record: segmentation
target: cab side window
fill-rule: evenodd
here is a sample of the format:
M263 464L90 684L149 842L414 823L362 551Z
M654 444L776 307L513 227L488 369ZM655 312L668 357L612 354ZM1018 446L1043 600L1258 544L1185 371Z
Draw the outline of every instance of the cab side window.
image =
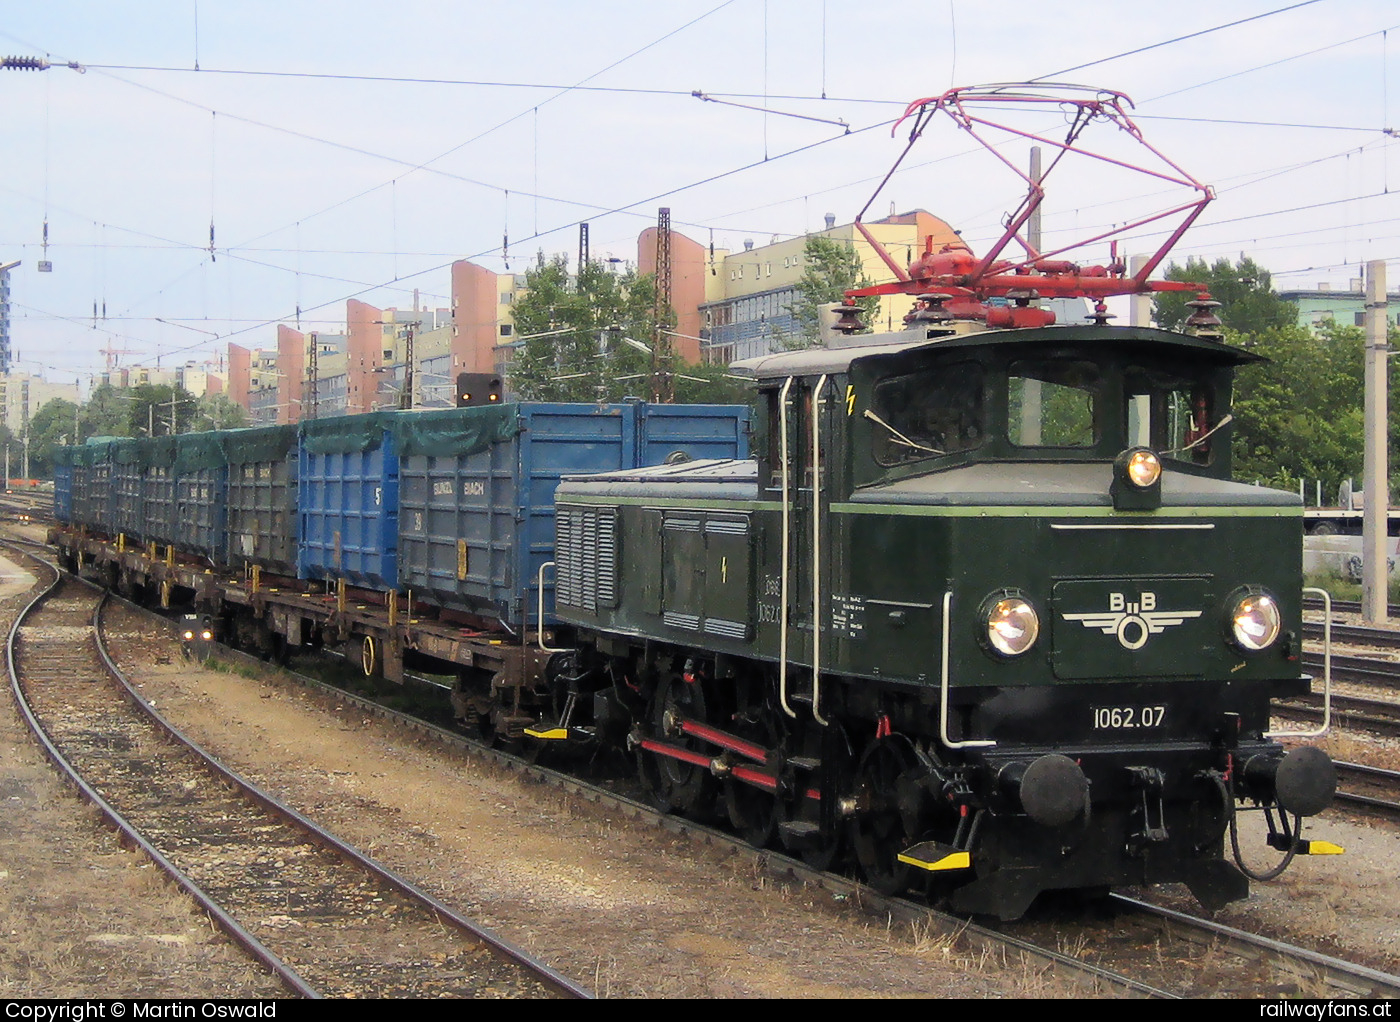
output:
M981 446L985 440L984 373L981 364L969 361L949 364L914 373L887 378L876 385L873 392L873 407L869 416L874 422L872 455L880 465L891 466L967 451Z

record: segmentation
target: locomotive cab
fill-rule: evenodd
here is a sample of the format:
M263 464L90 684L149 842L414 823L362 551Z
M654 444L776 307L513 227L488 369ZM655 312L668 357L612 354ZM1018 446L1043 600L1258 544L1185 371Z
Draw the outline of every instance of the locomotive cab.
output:
M1215 436L1230 402L1230 365L1254 359L1245 352L1205 349L1220 362L1212 364L1174 342L1119 338L1104 342L1074 344L1029 340L990 345L985 337L946 341L947 348L914 351L881 367L857 364L852 367L852 398L864 401L851 446L857 487L979 462L1112 462L1126 448L1144 447L1159 453L1171 470L1220 479L1230 478L1228 434Z

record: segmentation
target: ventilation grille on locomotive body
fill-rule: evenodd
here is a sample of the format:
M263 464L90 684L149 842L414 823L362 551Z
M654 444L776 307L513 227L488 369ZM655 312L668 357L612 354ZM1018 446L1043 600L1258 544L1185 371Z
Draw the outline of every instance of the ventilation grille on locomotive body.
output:
M556 510L556 603L592 612L617 606L617 515L613 509L599 509L560 505Z

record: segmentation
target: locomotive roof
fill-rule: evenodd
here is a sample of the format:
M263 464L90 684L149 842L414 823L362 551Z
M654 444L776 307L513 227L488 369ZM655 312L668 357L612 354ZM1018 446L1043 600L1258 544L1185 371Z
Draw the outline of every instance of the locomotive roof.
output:
M848 372L853 363L869 358L878 358L921 349L972 348L996 345L1038 343L1131 346L1175 351L1183 356L1220 365L1237 365L1264 360L1259 356L1220 341L1146 327L1085 326L1076 324L1029 329L993 330L955 334L926 329L911 330L889 335L890 340L830 348L824 347L774 353L737 361L730 365L729 372L759 381Z
M1104 462L1043 462L1007 460L984 462L858 488L849 500L854 504L909 504L921 506L957 506L961 505L1045 507L1070 506L1113 507L1111 492L1112 467ZM1301 509L1302 500L1297 493L1183 472L1168 464L1162 474L1162 516L1182 507L1273 507Z

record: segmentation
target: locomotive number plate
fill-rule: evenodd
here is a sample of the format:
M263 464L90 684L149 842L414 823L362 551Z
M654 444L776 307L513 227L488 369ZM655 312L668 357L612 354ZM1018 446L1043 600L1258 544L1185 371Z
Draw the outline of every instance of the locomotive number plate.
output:
M1150 705L1146 706L1130 706L1096 707L1091 708L1093 730L1124 730L1162 727L1165 716L1166 705Z

